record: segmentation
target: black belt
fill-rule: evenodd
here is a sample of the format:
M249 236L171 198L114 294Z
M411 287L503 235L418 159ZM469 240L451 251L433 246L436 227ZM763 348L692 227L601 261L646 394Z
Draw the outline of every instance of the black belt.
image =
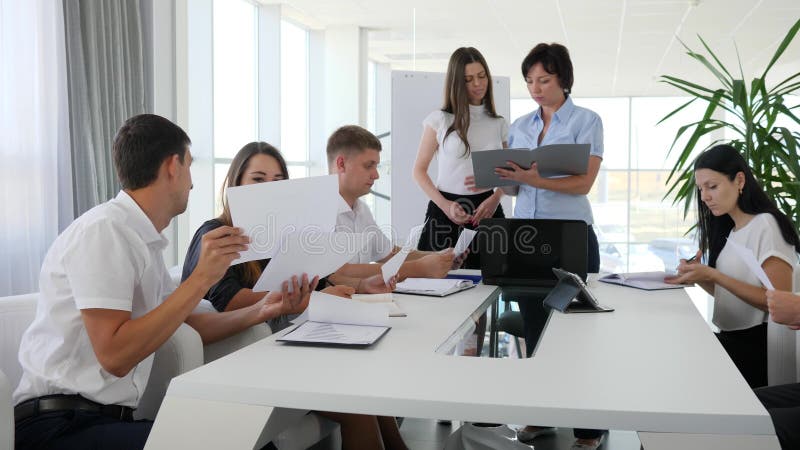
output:
M119 405L104 405L84 398L79 395L49 395L25 401L15 406L14 411L14 416L17 423L27 418L50 412L58 411L79 410L83 411L96 412L108 417L127 422L133 421L133 408Z

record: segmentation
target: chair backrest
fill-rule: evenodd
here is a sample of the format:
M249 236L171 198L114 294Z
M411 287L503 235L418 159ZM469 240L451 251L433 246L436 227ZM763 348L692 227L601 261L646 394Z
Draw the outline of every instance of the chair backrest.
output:
M154 418L170 380L175 376L202 365L203 361L202 341L196 331L184 324L176 332L156 353L153 370L139 405L138 418ZM19 383L22 373L18 357L19 347L22 335L35 318L38 293L0 298L0 368L7 378L7 384L12 392ZM2 403L0 407L5 409L6 404Z
M10 450L14 448L14 427L12 395L21 378L22 372L18 357L19 345L23 334L35 317L38 293L4 297L0 297L0 450Z
M18 354L20 342L23 334L35 318L38 293L28 294L4 297L0 297L0 368L7 377L12 389L16 388L22 374L22 369L19 363Z

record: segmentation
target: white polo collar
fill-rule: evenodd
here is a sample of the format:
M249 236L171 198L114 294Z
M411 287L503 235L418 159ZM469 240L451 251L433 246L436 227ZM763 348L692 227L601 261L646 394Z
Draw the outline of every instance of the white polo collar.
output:
M169 242L163 234L158 232L150 219L141 208L129 194L122 189L113 201L119 205L128 215L128 225L136 231L147 245L154 244L162 249L166 248Z

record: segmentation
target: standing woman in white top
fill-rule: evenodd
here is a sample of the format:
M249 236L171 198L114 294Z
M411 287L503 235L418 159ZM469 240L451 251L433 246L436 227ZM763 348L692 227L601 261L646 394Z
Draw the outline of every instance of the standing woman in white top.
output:
M414 178L430 200L426 214L427 223L422 233L418 246L419 250L437 251L454 246L463 227L474 229L482 219L492 217L504 218L500 202L503 192L499 189L469 189L474 186L471 152L503 148L507 147L508 125L505 119L497 114L494 106L491 74L484 58L476 48L462 47L454 51L450 58L446 77L443 107L429 114L423 121L424 129L413 171ZM428 169L434 155L438 155L438 172L436 184L428 176ZM479 256L473 249L463 265L467 268L479 268Z
M694 261L682 260L678 268L678 275L669 281L677 283L696 283L714 297L713 323L721 330L716 336L751 387L767 386L767 332L768 306L765 288L732 248L733 243L746 247L751 251L777 290L790 291L793 287L793 270L798 261L797 254L800 250L800 239L791 221L779 211L772 200L764 193L741 154L730 145L718 145L702 153L695 162L694 171L697 188L699 244L700 248ZM707 255L707 265L698 261L703 255Z

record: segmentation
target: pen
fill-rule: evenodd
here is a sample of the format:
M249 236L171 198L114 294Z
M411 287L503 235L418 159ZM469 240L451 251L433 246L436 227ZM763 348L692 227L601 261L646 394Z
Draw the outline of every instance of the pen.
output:
M694 255L690 258L685 261L688 263L689 263L693 261L697 258L697 255L696 254Z

